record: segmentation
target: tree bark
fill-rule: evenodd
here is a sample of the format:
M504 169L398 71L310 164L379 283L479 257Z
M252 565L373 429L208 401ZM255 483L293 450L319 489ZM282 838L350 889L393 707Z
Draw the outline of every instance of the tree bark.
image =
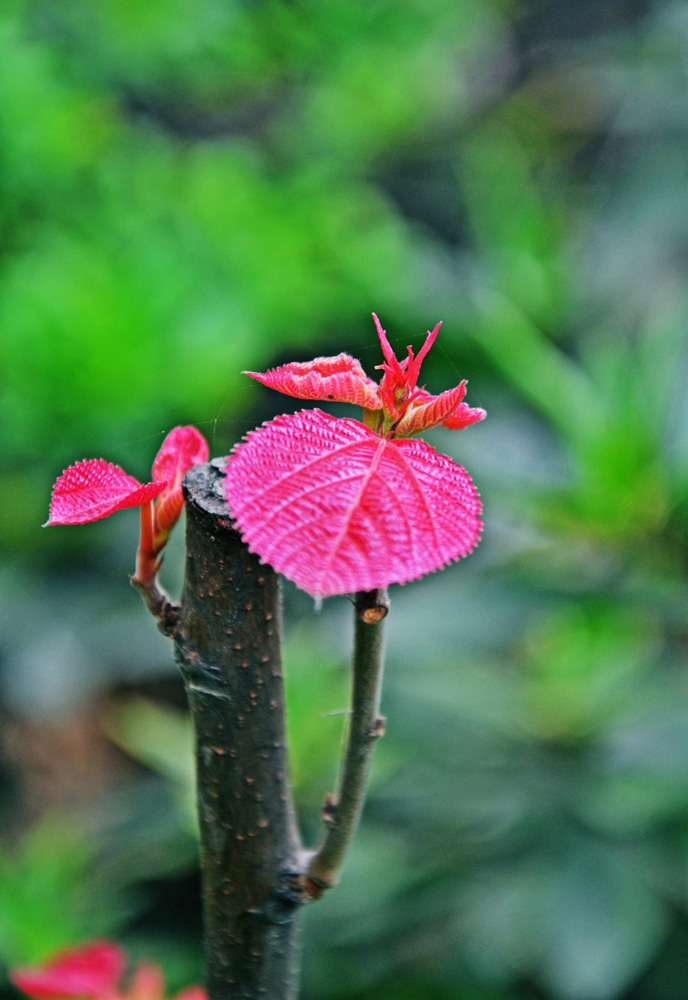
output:
M304 897L299 870L300 847L289 781L281 655L281 601L279 577L250 553L231 523L222 491L221 462L190 468L184 483L187 524L187 561L176 646L196 735L196 758L204 906L206 975L209 1000L295 1000L298 988L298 913Z

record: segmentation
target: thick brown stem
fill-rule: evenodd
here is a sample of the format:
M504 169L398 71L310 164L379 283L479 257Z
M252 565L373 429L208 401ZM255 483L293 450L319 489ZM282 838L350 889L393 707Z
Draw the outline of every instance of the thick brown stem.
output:
M300 848L290 790L286 744L284 696L280 655L281 612L279 579L269 567L260 565L231 526L221 488L222 474L218 464L192 467L184 482L187 516L187 562L177 650L196 734L198 798L203 882L207 987L210 1000L293 1000L297 994L297 922L302 896L298 867Z
M338 881L345 857L359 821L366 792L373 750L377 740L384 732L384 718L379 715L384 659L384 621L388 607L387 595L383 590L357 593L355 604L355 628L351 708L348 739L342 765L336 797L327 799L323 813L325 832L320 845L310 859L307 869L307 876L314 886L324 889L333 885Z
M298 916L301 904L319 897L325 889L336 883L362 810L374 744L384 731L384 720L379 714L383 661L383 621L389 606L384 590L356 594L352 700L348 740L335 799L328 796L324 812L325 834L317 851L304 852L298 835L289 781L281 659L281 613L279 577L250 553L231 523L222 490L222 460L190 469L183 484L187 515L187 563L181 606L171 604L153 576L132 579L162 630L176 641L176 656L184 679L196 738L196 759L205 935L206 980L209 1000L295 1000L298 988Z

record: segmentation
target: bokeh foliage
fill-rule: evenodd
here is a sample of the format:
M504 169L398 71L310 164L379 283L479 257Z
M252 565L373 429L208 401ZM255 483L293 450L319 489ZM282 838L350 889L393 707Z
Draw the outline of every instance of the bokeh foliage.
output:
M361 357L370 375L380 358L368 313L375 308L398 348L445 320L425 373L433 392L470 377L468 402L489 409L487 422L457 435L436 431L430 440L469 468L486 502L486 537L468 562L394 592L385 705L389 722L364 823L342 885L307 914L304 996L359 1000L671 1000L685 992L688 891L688 683L686 679L688 529L688 188L686 184L688 15L679 0L577 2L274 0L5 0L0 15L0 651L3 718L31 720L33 743L49 723L93 713L142 766L106 783L78 814L69 803L27 835L21 825L39 811L4 741L5 848L0 856L0 948L5 962L27 961L98 928L168 962L173 985L198 972L198 925L187 917L196 890L186 731L179 705L160 705L138 687L173 682L169 652L125 584L135 545L135 517L41 534L51 482L66 463L100 454L144 478L163 433L176 423L195 422L217 454L284 405L239 372L343 350ZM287 587L289 686L295 781L307 833L316 836L318 803L331 785L345 708L349 605L333 598L318 618L305 598ZM164 567L171 587L179 587L180 540Z

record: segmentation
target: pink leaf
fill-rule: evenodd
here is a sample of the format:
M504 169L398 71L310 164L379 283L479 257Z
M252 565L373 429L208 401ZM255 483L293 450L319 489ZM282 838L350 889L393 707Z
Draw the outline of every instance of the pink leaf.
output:
M107 516L120 509L143 505L159 495L165 488L165 482L157 482L143 485L119 467L102 459L92 459L78 462L68 468L56 481L53 491L48 525L58 525L87 523Z
M346 354L342 353L332 357L320 357L305 363L292 363L270 370L266 373L244 372L264 384L285 394L304 399L328 400L351 403L369 409L382 409L382 402L378 385L366 375L359 361Z
M154 461L152 471L154 481L167 481L167 491L172 489L176 480L180 480L188 469L193 465L205 463L208 459L208 447L204 438L194 426L178 426L169 432L159 450Z
M467 554L479 540L481 503L474 485L465 470L421 440L382 438L356 420L332 417L316 409L279 417L250 433L230 458L226 474L226 496L239 529L251 550L310 594L319 597L370 589L412 580Z
M165 989L165 983L162 970L156 963L145 962L138 965L131 978L129 989L129 995L128 1000L163 1000Z
M95 942L83 947L62 952L51 961L38 968L13 970L9 977L21 991L38 1000L58 1000L62 998L87 998L95 1000L112 996L125 969L126 959L122 950L117 946L108 942Z
M426 393L419 393L417 397L420 405L410 405L404 415L395 428L395 434L402 436L420 432L431 428L445 421L458 407L466 392L466 381L464 380L455 388L444 392L436 397Z
M442 425L450 429L463 429L485 418L487 414L485 410L481 408L472 408L464 403L460 403L458 407L452 412L450 416L442 421Z
M185 474L192 465L205 463L208 459L208 446L203 436L192 426L177 426L167 435L154 461L152 471L154 482L163 481L167 484L156 504L155 511L156 531L168 533L179 518L183 506L182 481Z

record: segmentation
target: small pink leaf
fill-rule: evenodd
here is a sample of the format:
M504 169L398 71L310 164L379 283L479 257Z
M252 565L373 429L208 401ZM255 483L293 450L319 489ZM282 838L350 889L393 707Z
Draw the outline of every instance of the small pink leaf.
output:
M83 947L62 952L52 960L38 968L13 970L9 977L20 990L36 1000L56 1000L76 998L87 998L95 1000L113 996L126 965L125 955L118 946L108 942L95 942Z
M316 409L279 417L250 433L230 458L226 474L226 497L238 526L249 548L311 595L320 597L372 589L415 579L467 554L479 540L481 503L474 485L465 470L421 440L382 438L357 421L346 418L334 418Z
M92 459L78 462L71 466L58 478L53 489L49 520L46 525L60 525L85 523L105 517L120 509L143 505L159 495L165 489L165 482L156 482L143 485L119 467L102 459Z
M420 432L431 428L445 421L456 409L465 395L467 382L464 380L455 388L444 392L436 397L426 393L418 394L419 405L409 407L404 416L395 427L395 434L402 436Z
M155 506L156 531L168 533L179 518L183 506L182 481L185 474L191 466L207 462L209 453L207 443L198 430L192 426L177 426L167 435L154 461L152 471L154 481L165 481L166 485Z
M366 375L359 361L346 354L342 353L332 357L320 357L305 363L292 363L270 370L266 373L244 372L264 384L285 394L304 399L328 400L351 403L369 409L382 409L382 403L378 385Z
M166 492L172 490L176 481L181 479L185 473L192 465L205 463L208 459L208 446L204 438L194 426L177 426L168 433L161 446L154 461L152 471L154 482L166 480L167 484Z
M464 403L460 403L458 407L452 412L450 416L442 421L442 425L450 429L463 429L471 425L484 419L487 415L486 411L481 408L472 408Z

